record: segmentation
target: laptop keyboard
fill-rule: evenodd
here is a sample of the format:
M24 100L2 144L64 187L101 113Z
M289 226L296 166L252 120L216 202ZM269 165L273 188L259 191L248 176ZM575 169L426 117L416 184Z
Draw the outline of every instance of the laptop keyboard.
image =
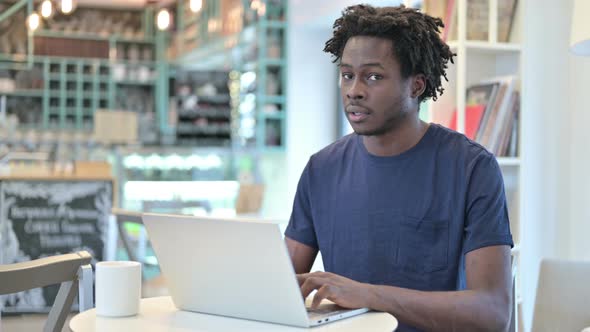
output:
M350 309L346 309L334 304L322 304L319 308L313 309L310 307L306 307L307 312L310 314L322 315L331 314L335 314L341 312L347 311Z

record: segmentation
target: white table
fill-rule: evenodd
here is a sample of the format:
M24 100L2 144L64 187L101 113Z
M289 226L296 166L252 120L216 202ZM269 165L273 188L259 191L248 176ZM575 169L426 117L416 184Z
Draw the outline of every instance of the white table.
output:
M156 332L160 331L173 332L204 331L211 332L226 332L230 331L253 332L261 332L276 331L283 332L308 331L309 329L299 328L268 323L203 314L179 310L174 306L170 297L160 297L141 299L140 312L137 316L117 318L96 317L95 308L81 313L71 319L69 325L70 329L75 332L116 332L120 331L131 332L135 331L142 332ZM370 331L385 331L390 332L396 329L398 324L397 319L388 313L370 312L361 315L313 328L309 331L318 332L332 331L345 332Z

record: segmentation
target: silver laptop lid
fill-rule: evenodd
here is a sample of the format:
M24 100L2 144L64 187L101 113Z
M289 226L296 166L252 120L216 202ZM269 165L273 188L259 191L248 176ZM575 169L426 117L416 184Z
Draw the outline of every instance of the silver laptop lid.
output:
M252 219L238 219L152 214L143 214L143 221L154 249L174 303L179 309L305 327L310 326L302 297L288 253L278 225L270 222L263 222Z

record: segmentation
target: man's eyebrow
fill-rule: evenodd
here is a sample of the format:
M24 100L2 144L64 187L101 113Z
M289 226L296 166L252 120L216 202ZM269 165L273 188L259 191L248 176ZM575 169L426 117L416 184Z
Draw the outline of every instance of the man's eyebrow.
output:
M375 62L373 63L366 63L359 66L362 67L378 67L382 69L385 69L381 63ZM338 63L338 67L343 67L350 68L354 67L352 65L344 63L340 63L339 65Z

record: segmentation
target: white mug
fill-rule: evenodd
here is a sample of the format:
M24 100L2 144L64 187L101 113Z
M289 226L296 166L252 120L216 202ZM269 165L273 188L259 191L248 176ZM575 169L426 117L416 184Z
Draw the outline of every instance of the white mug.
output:
M139 310L139 304L141 296L141 265L139 262L127 261L106 261L96 263L96 314L100 316L115 317L119 317L136 315Z

